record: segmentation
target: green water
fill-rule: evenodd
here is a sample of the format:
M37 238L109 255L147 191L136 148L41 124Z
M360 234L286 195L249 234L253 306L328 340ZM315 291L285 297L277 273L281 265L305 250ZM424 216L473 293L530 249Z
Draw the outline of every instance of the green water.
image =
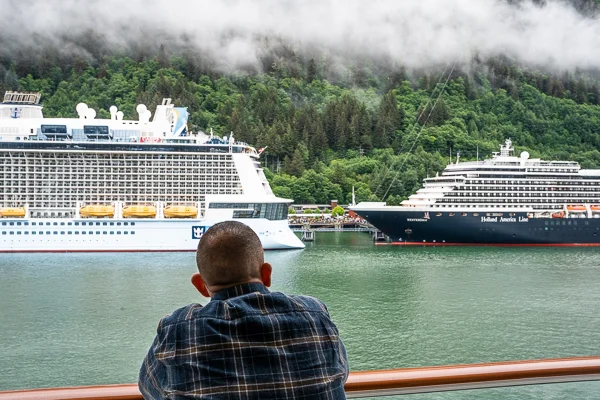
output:
M600 355L600 250L591 248L404 248L373 245L368 235L360 233L317 233L317 241L301 251L267 252L267 259L274 267L273 290L316 296L326 302L346 345L352 370L379 369L478 362L592 355ZM0 262L0 390L40 387L124 383L136 382L139 365L154 336L158 320L173 309L191 302L205 302L188 282L195 269L193 253L140 253L136 254L1 254ZM417 399L600 399L600 382L589 382L408 396Z

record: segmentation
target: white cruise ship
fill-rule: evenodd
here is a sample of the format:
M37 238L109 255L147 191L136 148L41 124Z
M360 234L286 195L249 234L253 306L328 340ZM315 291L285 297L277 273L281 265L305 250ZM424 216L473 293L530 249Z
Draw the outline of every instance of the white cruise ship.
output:
M440 176L425 179L423 187L398 206L388 206L383 203L362 203L350 208L382 231L396 244L411 245L467 245L600 246L600 170L582 169L578 163L573 161L547 161L531 158L527 152L522 152L519 157L513 156L512 142L508 138L492 158L482 161L453 163L447 166Z
M167 98L157 107L153 117L144 105L137 106L138 120L123 120L123 113L113 106L110 110L110 119L97 119L95 110L82 103L76 107L79 118L43 118L39 93L7 92L0 106L0 252L189 251L194 251L203 232L214 223L226 220L237 220L248 225L258 234L265 249L297 249L305 246L288 227L287 212L292 200L279 198L274 195L260 165L258 152L246 143L236 142L232 135L221 138L201 133L194 136L187 131L187 108L176 108Z

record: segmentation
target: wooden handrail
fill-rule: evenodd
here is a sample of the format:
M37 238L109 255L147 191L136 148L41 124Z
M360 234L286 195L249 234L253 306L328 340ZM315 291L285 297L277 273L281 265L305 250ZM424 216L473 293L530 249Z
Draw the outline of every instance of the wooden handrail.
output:
M347 397L352 398L444 391L554 383L600 380L600 356L574 358L502 362L400 369L351 372L345 386ZM136 384L116 385L22 390L0 392L0 400L143 400Z

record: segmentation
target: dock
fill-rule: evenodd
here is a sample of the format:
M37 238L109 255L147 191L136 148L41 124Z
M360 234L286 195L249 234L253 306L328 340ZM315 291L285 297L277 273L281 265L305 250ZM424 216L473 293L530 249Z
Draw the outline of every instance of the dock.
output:
M302 224L298 223L290 223L289 225L291 230L295 232L301 232L302 234L301 241L314 241L316 232L361 232L370 233L372 236L374 241L384 241L388 239L383 233L373 226L367 223L350 222L336 223L312 222L314 223L306 223Z

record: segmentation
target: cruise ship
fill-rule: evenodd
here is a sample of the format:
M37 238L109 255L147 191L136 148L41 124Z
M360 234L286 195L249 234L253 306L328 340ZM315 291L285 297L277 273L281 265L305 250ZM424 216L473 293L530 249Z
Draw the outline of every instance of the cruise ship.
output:
M474 245L539 246L600 246L600 170L582 169L576 161L547 161L531 158L528 152L522 152L518 157L513 155L514 150L511 140L507 139L498 152L489 160L461 163L459 158L445 168L441 175L425 179L423 187L398 206L388 206L384 203L364 202L350 208L384 233L394 245Z
M123 120L123 113L114 106L105 114L107 118L97 118L96 111L82 102L75 107L79 118L44 118L39 93L6 92L0 110L0 252L191 251L195 250L204 231L213 224L226 220L237 220L250 226L258 235L265 249L297 249L305 246L288 227L287 212L292 200L279 198L274 195L263 172L256 149L229 136L219 137L202 133L192 134L187 129L187 109L173 106L170 99L164 99L153 115L145 105L137 105L138 120Z

